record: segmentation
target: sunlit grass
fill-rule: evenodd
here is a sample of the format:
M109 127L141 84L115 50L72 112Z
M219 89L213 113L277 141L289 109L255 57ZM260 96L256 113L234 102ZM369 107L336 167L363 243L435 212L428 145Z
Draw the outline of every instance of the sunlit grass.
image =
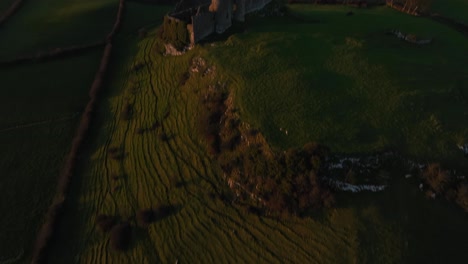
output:
M433 21L408 16L386 8L376 8L368 10L351 9L347 7L324 7L293 5L290 9L294 15L303 18L302 22L292 23L289 18L279 19L253 19L246 32L232 36L224 43L218 42L216 47L209 48L211 57L240 80L235 85L241 110L246 119L262 129L273 144L283 148L300 146L309 141L317 141L328 145L336 152L371 152L389 148L395 148L415 158L448 159L461 156L456 146L461 139L468 140L464 123L468 110L466 102L462 99L468 80L465 73L468 69L460 58L468 56L468 40L462 35ZM413 46L387 34L392 28L426 38L435 38L432 45L421 47ZM353 16L344 15L350 10L354 12Z

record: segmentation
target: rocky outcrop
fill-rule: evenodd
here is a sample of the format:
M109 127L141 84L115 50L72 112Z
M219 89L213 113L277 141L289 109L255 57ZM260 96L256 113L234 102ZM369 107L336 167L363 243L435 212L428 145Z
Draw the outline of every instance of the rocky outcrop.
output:
M424 45L431 44L433 40L432 38L428 39L421 39L416 36L417 35L411 34L406 34L398 30L393 30L389 32L394 35L398 38L410 43L420 45Z
M382 191L386 189L386 185L355 185L343 182L337 180L329 179L328 182L329 186L341 191L350 192L356 193L366 191L374 192L378 192Z

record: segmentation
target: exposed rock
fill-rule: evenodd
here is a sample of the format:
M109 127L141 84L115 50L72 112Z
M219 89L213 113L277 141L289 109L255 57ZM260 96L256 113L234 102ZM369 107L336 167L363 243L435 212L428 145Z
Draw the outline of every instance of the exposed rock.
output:
M462 152L463 150L464 155L468 155L468 144L464 144L462 145L458 145L458 147Z
M328 179L328 184L333 187L341 191L350 192L356 193L364 191L377 192L383 191L388 186L382 185L355 185L339 181L338 180Z
M190 68L190 71L193 72L203 72L206 66L206 62L203 58L199 57L196 57L192 59L192 64Z
M180 56L184 54L188 51L192 49L192 48L193 47L189 46L184 47L182 51L181 51L176 48L171 44L170 43L166 43L164 44L165 48L164 56L170 55L171 56Z
M428 39L419 39L416 35L412 34L406 34L398 30L391 30L390 33L394 35L398 38L410 43L420 45L424 45L431 44L433 40L432 38Z

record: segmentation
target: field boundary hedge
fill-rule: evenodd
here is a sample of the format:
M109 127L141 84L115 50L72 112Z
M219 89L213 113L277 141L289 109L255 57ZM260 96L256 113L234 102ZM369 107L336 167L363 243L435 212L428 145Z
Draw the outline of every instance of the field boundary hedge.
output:
M107 43L103 41L97 41L89 44L69 46L69 47L56 48L46 52L39 52L34 55L28 56L24 56L9 60L4 61L0 61L0 68L5 67L9 67L18 65L23 63L44 61L49 60L56 59L64 56L80 54L78 53L83 52L99 47L103 46Z
M95 115L95 111L98 105L99 95L103 88L104 79L107 72L112 50L112 39L120 28L125 4L125 0L120 0L118 14L112 30L107 37L106 44L99 68L96 74L89 93L90 99L82 115L81 120L72 143L71 149L66 159L64 167L58 179L57 192L51 205L46 213L45 220L38 232L34 246L32 259L31 263L36 264L47 263L47 256L56 229L63 211L67 196L69 192L71 181L76 168L80 153L83 149L83 145L89 133L89 129L92 121Z
M452 28L453 29L462 33L467 36L468 36L468 25L462 23L458 21L448 17L440 15L441 14L433 14L429 15L429 18L437 22L445 25Z
M15 0L8 9L7 11L0 15L0 27L20 8L23 3L23 0Z
M112 30L106 36L103 40L81 45L76 45L65 47L59 47L45 52L41 51L37 52L35 55L31 55L21 56L10 60L0 61L0 68L13 66L24 63L44 61L59 58L63 56L75 55L82 52L105 45L111 41L120 28L123 20L123 14L125 6L125 1L121 0L119 3L119 7L116 19L113 26ZM1 20L0 23L1 26Z

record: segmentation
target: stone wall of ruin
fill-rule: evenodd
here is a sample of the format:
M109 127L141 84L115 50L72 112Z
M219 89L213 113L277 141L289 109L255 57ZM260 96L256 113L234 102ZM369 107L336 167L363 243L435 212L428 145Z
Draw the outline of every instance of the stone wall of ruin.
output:
M234 4L236 5L236 9L234 13L234 19L238 20L236 21L241 21L241 22L245 21L245 0L235 0Z
M199 0L204 4L191 8L179 10L169 15L169 19L186 21L188 34L192 45L198 42L209 35L215 32L219 34L222 33L232 26L232 20L245 21L245 14L259 10L265 7L272 0L212 0L208 6L207 2L210 0Z
M215 32L215 14L210 12L200 12L194 16L192 16L192 24L187 26L190 35L190 39L192 44L199 42L202 39Z
M230 27L231 27L232 23L233 8L233 1L231 0L212 0L212 5L216 5L216 9L212 10L215 12L215 17L216 25L215 29L218 34L222 33ZM210 9L211 11L211 6Z

